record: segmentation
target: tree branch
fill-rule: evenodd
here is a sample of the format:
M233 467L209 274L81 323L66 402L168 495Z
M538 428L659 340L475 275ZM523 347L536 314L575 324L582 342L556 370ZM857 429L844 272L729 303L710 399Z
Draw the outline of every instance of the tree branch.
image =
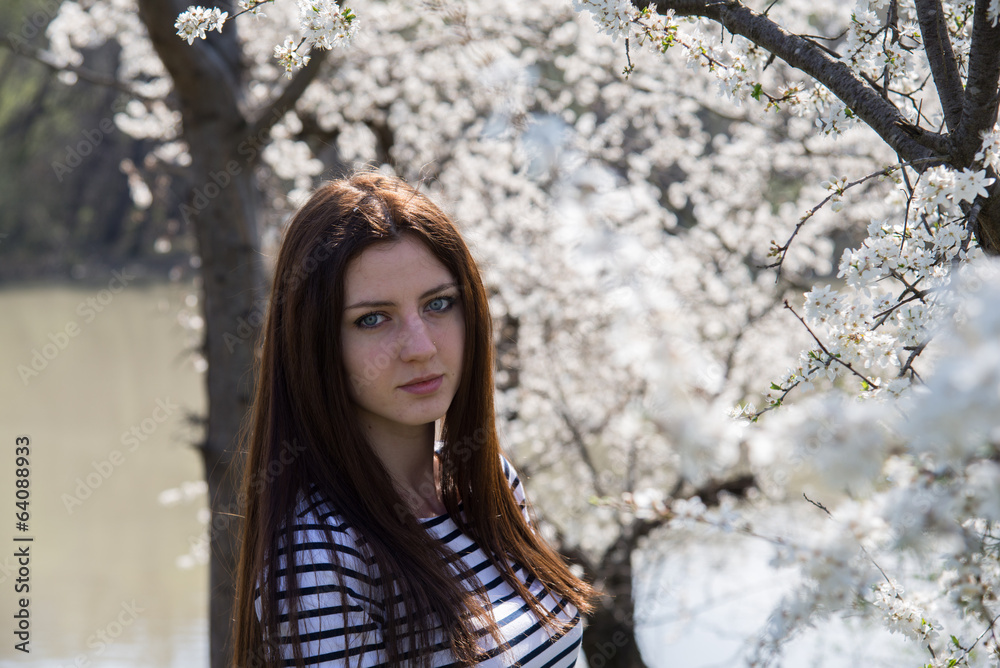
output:
M745 37L821 83L825 86L879 135L906 161L937 157L932 150L922 144L920 140L925 131L907 123L896 107L883 98L876 89L860 78L845 64L834 59L813 42L798 35L789 33L766 16L755 12L736 0L657 0L653 4L658 12L663 14L672 9L677 16L699 16L719 22L729 32ZM638 8L643 0L632 0Z
M248 132L250 136L258 137L270 130L273 126L289 109L293 108L297 101L311 82L316 78L328 54L326 50L314 49L311 54L309 62L305 67L298 71L277 97L263 108L252 121Z
M98 73L83 67L70 64L60 64L51 60L43 50L21 41L15 41L9 33L0 43L0 45L5 46L17 55L37 62L57 72L70 72L74 74L80 79L96 85L107 87L124 92L137 99L149 102L155 99L138 93L125 83L113 77Z
M868 386L877 389L880 387L878 383L871 379L860 373L848 362L844 362L839 356L832 353L829 350L812 330L801 316L785 300L784 305L805 328L817 344L821 351L826 357L824 363L828 366L831 362L836 362L842 366Z
M598 496L605 496L605 492L596 465L591 457L583 435L576 424L574 419L568 412L568 408L564 404L558 408L559 415L562 419L564 424L570 431L574 445L577 447L581 458L593 476L593 484L595 492Z
M239 111L238 101L241 94L239 80L240 75L239 54L241 50L235 25L228 25L222 33L211 33L206 40L197 40L190 45L177 36L173 26L183 7L177 0L138 0L140 18L146 27L155 50L174 82L174 88L180 101L182 114L187 122L194 117L218 117L221 113L230 116Z
M924 49L928 60L948 128L953 132L959 127L962 116L963 100L964 93L958 68L945 22L940 0L915 0Z
M976 0L969 61L969 73L965 90L961 122L953 136L953 166L957 168L968 167L981 144L983 132L989 130L997 120L998 86L1000 79L1000 25L992 27L986 13L989 0Z

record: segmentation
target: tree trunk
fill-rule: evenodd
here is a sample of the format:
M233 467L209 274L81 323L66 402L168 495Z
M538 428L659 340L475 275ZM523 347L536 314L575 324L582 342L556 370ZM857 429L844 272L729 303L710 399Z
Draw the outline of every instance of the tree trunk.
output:
M591 668L645 668L635 636L635 612L633 594L631 556L635 546L635 540L631 530L626 530L609 550L602 560L596 579L605 594L598 601L584 631L583 648Z
M175 34L173 24L187 0L139 0L139 13L156 51L173 80L183 122L183 136L191 153L192 194L181 210L194 229L201 263L202 307L205 322L204 355L207 361L207 414L204 440L200 445L211 508L209 584L210 668L227 668L231 664L233 611L240 508L238 497L242 471L232 467L239 445L238 439L252 396L253 347L257 339L266 289L257 224L258 199L254 171L272 126L292 107L323 66L326 52L316 53L266 108L248 112L243 109L244 58L235 24L189 46ZM215 4L233 14L233 0L218 0Z
M635 637L632 621L632 601L623 604L602 599L598 607L588 620L583 639L583 647L590 668L645 668Z
M231 469L240 429L249 405L251 393L252 346L256 339L258 319L250 315L264 293L264 277L260 261L253 168L259 158L260 146L269 125L252 131L240 108L241 88L241 49L234 25L190 46L174 34L173 23L183 6L174 0L139 0L139 11L156 51L172 77L183 120L183 133L192 158L191 172L194 188L182 211L195 231L201 265L203 314L205 323L204 354L207 361L207 414L204 440L200 445L211 508L209 581L210 667L223 668L230 664L238 522L237 492L240 472Z
M205 437L201 445L211 509L209 586L210 590L210 651L212 668L229 666L231 654L231 624L235 591L234 575L236 563L239 507L237 501L241 472L230 467L239 446L237 439L252 396L252 352L257 333L253 310L264 293L263 273L259 260L259 237L256 231L253 170L233 157L238 144L233 128L218 128L207 126L188 133L194 146L193 165L202 165L197 174L207 175L200 190L196 186L193 203L209 202L199 213L195 228L202 265L203 307L205 322L204 354L208 362L207 379L208 410ZM232 174L227 166L240 165L239 173Z

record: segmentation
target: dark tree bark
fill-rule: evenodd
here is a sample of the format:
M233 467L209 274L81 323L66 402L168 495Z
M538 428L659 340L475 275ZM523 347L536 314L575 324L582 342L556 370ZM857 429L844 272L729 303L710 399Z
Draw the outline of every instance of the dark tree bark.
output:
M232 469L239 431L251 399L253 351L262 299L265 295L265 277L260 261L257 221L258 197L253 173L272 126L292 106L317 73L324 59L322 53L315 53L308 67L300 71L268 108L247 112L243 105L243 60L235 24L190 45L175 35L174 22L187 3L171 0L139 0L139 11L154 46L174 82L174 91L183 119L183 133L190 149L192 182L196 184L183 212L193 225L201 261L205 329L204 354L208 362L207 383L208 412L205 423L205 439L199 446L204 463L212 516L210 527L211 554L209 576L210 602L210 666L222 668L230 664L236 548L239 472Z
M587 621L582 643L590 668L645 668L635 635L635 617L636 611L633 593L631 557L637 546L639 539L661 523L640 521L625 529L605 554L596 569L595 578L603 593Z
M988 0L976 0L967 80L963 89L949 36L945 28L941 0L916 0L924 52L930 65L938 97L944 110L948 132L941 134L909 124L895 106L881 94L875 83L859 77L845 64L837 60L813 39L789 33L766 15L753 11L737 0L657 0L653 6L661 15L672 9L677 16L700 16L716 21L731 33L741 35L824 85L873 130L906 162L914 163L914 168L921 171L933 165L944 164L956 169L970 167L979 148L983 131L991 129L997 119L1000 78L1000 26L991 26L987 16ZM989 190L989 197L971 207L969 224L985 251L995 255L1000 253L1000 185L1000 179ZM633 1L641 10L645 2Z
M587 621L583 636L582 645L590 668L646 668L636 637L636 628L643 623L644 613L635 606L631 559L641 540L655 530L665 525L669 517L636 519L621 528L617 538L597 563L581 551L567 547L563 536L558 536L563 556L584 569L586 579L594 584L602 593ZM681 496L698 496L708 508L718 505L721 492L742 498L757 483L751 474L737 474L730 478L711 481Z

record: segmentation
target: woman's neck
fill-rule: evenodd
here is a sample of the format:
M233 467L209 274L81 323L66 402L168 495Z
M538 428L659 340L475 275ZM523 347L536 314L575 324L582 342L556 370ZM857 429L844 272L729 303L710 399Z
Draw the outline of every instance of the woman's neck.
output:
M434 451L435 423L404 429L379 429L381 425L369 423L365 424L367 434L377 455L395 482L397 491L410 510L418 517L428 517L443 514L445 510L440 493L440 476Z

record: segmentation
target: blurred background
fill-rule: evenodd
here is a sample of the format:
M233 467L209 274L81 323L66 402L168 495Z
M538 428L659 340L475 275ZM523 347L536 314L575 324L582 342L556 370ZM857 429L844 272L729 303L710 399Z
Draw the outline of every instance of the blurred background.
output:
M567 550L600 555L622 535L633 542L614 568L636 569L620 600L634 599L635 638L649 667L736 665L776 602L795 582L768 567L769 547L740 537L677 529L633 540L639 521L590 500L653 488L688 493L705 477L746 474L746 454L717 427L727 410L768 385L760 371L788 359L801 343L775 315L783 295L833 273L831 261L860 231L850 207L834 221L820 216L790 258L782 284L759 268L771 235L786 231L823 191L810 186L815 174L873 160L865 137L802 162L773 160L782 142L799 142L811 122L763 123L718 101L713 85L663 75L648 55L631 54L640 70L633 90L623 88L621 52L563 3L553 12L530 4L493 19L489 6L436 14L419 26L390 3L370 3L373 38L330 63L329 77L274 127L272 149L257 166L260 242L265 259L299 198L321 179L360 165L381 165L427 186L461 222L493 286L498 323L515 346L501 347L500 404L507 439L540 509ZM0 454L0 498L12 498L14 439L31 438L31 655L11 651L14 565L7 499L0 551L0 665L208 667L207 501L200 444L206 411L201 265L193 230L180 207L200 187L178 133L179 117L156 99L176 105L161 69L140 63L134 41L123 37L136 19L129 3L59 3L52 0L6 0L0 7L7 48L0 49ZM784 652L789 666L898 665L900 645L857 624L839 622L798 636ZM287 13L274 5L278 25L245 44L247 61L256 59L246 100L258 103L286 84L268 56ZM43 48L63 53L76 72L40 63ZM602 470L579 464L580 432ZM113 74L149 96L137 107ZM104 4L122 10L104 17L83 11ZM691 429L697 415L710 416L712 427ZM747 225L737 233L723 224L733 221Z
M203 375L196 365L198 338L181 323L196 304L190 248L165 248L163 238L178 222L175 199L164 193L144 212L135 207L122 165L143 158L145 142L122 133L108 119L121 91L87 82L69 88L52 69L3 47L0 51L0 364L0 421L4 443L0 479L8 511L13 511L15 437L31 438L31 548L31 654L15 653L6 622L0 664L67 666L207 666L207 570L202 555L206 536L203 466L195 449L205 408ZM17 35L32 15L40 18L36 44L44 44L47 3L13 0L0 5L0 25L5 36ZM12 515L5 525L0 570L0 617L11 621L16 599ZM76 146L86 130L96 139L82 169L58 170L53 163L72 159L67 147ZM87 66L112 73L117 66L118 51L109 45L90 54Z
M76 307L99 291L66 277L9 284L0 291L0 308L4 314L0 358L4 370L0 411L7 461L0 469L0 484L10 498L14 489L13 440L22 434L31 438L31 516L29 527L31 559L30 604L32 629L31 656L18 656L6 640L1 655L4 661L43 666L205 666L207 654L207 575L205 565L191 560L188 552L204 540L202 466L194 450L189 418L204 410L201 377L186 360L185 341L177 321L178 302L185 292L164 281L128 286L89 324L83 324ZM15 370L51 341L47 337L74 321L82 324L80 332L37 377L23 383ZM12 520L4 532L5 549L0 560L2 618L11 621L15 603L13 587L17 569L9 534L13 533ZM141 439L123 444L123 437L135 427ZM156 410L161 403L173 407L173 411Z

